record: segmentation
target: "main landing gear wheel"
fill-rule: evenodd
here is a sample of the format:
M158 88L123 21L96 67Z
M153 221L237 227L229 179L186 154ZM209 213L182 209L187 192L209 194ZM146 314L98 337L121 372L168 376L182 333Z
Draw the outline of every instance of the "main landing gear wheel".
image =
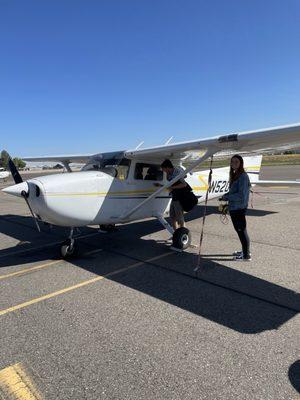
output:
M190 231L186 228L185 227L181 227L176 230L173 235L173 247L183 250L188 248L190 246L191 242L191 235Z
M78 248L76 243L74 239L69 239L63 243L60 250L62 258L67 259L74 257L77 255Z

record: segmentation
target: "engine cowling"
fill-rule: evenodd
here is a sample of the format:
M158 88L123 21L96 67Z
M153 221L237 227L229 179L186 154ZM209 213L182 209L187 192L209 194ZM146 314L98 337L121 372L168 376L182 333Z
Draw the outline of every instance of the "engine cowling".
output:
M27 194L27 198L33 211L41 220L55 225L64 226L82 226L94 223L99 214L107 193L113 181L112 177L104 173L97 171L88 171L86 172L78 172L67 174L58 174L39 177L9 187L4 190L6 193L21 197L21 192L25 190Z

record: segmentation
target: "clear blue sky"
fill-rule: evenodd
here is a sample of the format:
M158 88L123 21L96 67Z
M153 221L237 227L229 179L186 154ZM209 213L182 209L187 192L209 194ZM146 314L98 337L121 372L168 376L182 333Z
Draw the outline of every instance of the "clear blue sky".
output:
M134 147L144 139L146 147L162 143L172 136L178 141L224 133L298 122L300 118L300 0L294 0L167 0L0 0L0 149L6 148L13 156L92 153Z

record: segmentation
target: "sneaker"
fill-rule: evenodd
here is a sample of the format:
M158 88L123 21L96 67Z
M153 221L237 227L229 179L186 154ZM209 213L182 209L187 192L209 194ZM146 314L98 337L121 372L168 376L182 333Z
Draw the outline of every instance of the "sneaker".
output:
M235 251L231 254L234 256L242 256L243 254L243 252L241 251ZM250 259L251 257L251 253L249 253Z
M231 254L234 256L238 256L242 254L242 251L235 251Z
M234 258L235 261L251 261L251 254L247 255L249 256L244 257L243 253L239 254L241 255L236 255Z

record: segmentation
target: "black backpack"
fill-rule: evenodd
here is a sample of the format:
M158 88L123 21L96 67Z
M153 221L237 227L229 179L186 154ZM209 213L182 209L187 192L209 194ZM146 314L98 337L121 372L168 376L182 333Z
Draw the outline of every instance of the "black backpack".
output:
M178 200L180 203L182 207L185 212L191 211L198 203L198 199L193 192L191 187L187 183L187 187L180 189L176 189L172 192L172 196L173 200Z

